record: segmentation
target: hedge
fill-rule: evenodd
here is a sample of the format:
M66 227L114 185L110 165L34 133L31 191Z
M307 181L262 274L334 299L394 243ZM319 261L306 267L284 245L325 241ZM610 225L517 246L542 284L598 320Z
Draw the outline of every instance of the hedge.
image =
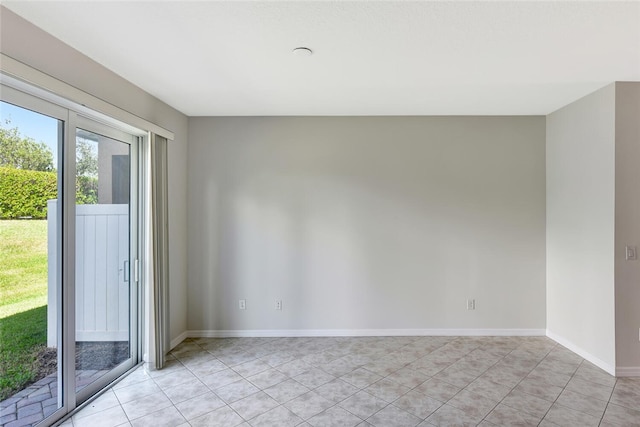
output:
M47 210L47 201L53 199L57 199L57 174L54 172L46 172L26 170L4 167L0 167L0 218L5 219L14 219L24 217L30 217L34 219L42 219L46 218Z

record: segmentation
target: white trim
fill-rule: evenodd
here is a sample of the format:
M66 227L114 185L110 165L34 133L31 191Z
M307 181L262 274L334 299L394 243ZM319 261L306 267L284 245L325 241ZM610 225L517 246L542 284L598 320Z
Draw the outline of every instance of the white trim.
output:
M547 329L546 336L573 352L597 366L613 376L616 376L616 370L614 366L604 361L585 350L580 347L569 340Z
M175 338L174 339L170 341L170 350L174 349L177 346L186 339L190 337L189 332L190 331L184 331Z
M616 377L640 377L640 367L617 367L616 370Z
M76 205L76 216L84 216L107 215L129 215L129 204L94 204L90 205Z
M129 335L129 331L76 331L76 336L75 338L77 342L103 342L120 341L124 341L128 342L130 337Z
M320 337L367 336L545 336L545 329L325 329L319 330L301 329L299 330L192 330L184 333L174 340L172 344L185 334L191 338L219 338L242 337Z
M23 82L50 93L65 100L72 102L75 106L66 105L62 106L87 115L93 119L100 121L104 120L108 121L112 118L142 130L152 132L171 140L175 139L174 133L131 113L53 77L0 52L0 70L3 83L12 86L19 85ZM105 116L96 117L90 110L100 113ZM3 78L6 76L15 80ZM15 87L20 90L25 88Z

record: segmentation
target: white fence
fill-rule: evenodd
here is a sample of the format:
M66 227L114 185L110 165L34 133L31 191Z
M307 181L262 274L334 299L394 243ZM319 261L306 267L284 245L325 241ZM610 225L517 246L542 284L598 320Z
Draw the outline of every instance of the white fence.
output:
M129 283L125 274L129 257L129 216L128 205L106 205L76 205L76 266L75 270L76 292L76 341L126 341L129 337ZM57 236L57 200L49 200L48 206L48 346L53 347L57 346L57 252L56 248Z

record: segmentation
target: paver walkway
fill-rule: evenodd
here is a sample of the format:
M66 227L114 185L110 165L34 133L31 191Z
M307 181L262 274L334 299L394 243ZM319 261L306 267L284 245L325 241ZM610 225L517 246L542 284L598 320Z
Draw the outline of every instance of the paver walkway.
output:
M57 374L54 373L40 380L0 403L0 427L24 427L34 425L53 413L59 408L58 401L58 387ZM94 381L101 376L108 372L107 370L84 370L78 372L76 378L76 387L79 389Z

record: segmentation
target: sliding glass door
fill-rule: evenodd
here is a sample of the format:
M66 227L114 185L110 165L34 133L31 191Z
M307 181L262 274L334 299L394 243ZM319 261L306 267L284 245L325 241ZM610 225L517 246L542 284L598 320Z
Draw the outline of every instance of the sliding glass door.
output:
M31 104L38 112L0 101L0 412L0 426L14 422L20 425L35 424L55 414L61 415L63 406L62 375L64 353L59 341L61 329L58 307L60 288L59 267L61 240L57 200L61 197L61 149L63 140L66 110L43 103Z
M76 163L75 186L75 345L76 391L81 398L87 397L133 366L137 350L136 337L138 264L137 247L137 137L79 116L75 128L75 157Z
M0 155L0 230L3 234L2 259L24 246L23 254L17 254L13 277L0 272L0 288L3 303L0 307L0 336L3 351L25 345L28 337L20 337L10 328L13 316L34 316L41 341L30 354L37 366L48 366L48 372L38 368L25 380L2 396L3 419L11 408L16 408L12 415L18 423L46 426L58 420L137 364L140 359L139 328L139 289L138 234L140 229L138 212L139 164L138 151L144 137L144 132L132 133L128 127L115 125L41 99L2 85L3 118L8 111L26 118L18 135L15 152L31 158L50 152L52 159L45 172L28 170L26 162L9 164L10 141L3 138ZM31 281L38 290L23 308L17 303L4 310L5 295L12 289L25 287L14 283L19 277L31 277L29 268L38 272ZM44 144L39 144L38 122L49 120L53 134ZM31 205L37 195L39 204L34 212L21 213L16 209ZM23 184L5 185L8 179L20 179L25 174L29 175ZM2 379L18 367L2 364ZM26 244L22 242L37 231L38 242ZM4 122L2 136L9 135L13 128ZM28 411L18 410L27 403L26 398L29 404L40 402ZM4 249L5 235L12 236L11 245ZM13 231L15 227L28 228Z

